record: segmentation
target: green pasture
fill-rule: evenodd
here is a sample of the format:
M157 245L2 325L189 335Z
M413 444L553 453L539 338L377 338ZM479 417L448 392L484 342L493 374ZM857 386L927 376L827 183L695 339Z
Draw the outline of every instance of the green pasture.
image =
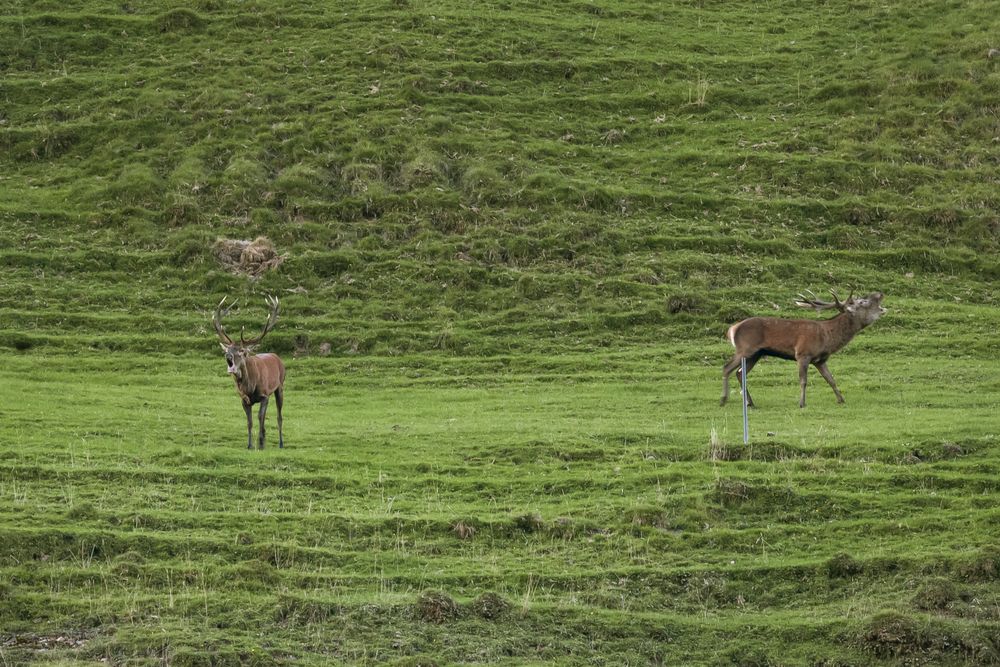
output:
M884 355L875 366L862 340L836 364L847 403L838 406L826 385L813 382L808 408L798 409L794 364L768 361L751 375L761 407L751 415L753 439L742 447L740 406L718 404L718 362L723 345L659 347L627 353L460 360L444 355L387 359L292 359L289 363L285 450L245 451L242 414L220 358L93 354L14 354L5 365L0 490L5 544L3 626L19 640L3 648L8 659L183 663L382 662L706 663L851 664L915 652L958 664L992 661L997 627L997 381L972 360L953 360L945 374L929 372L903 355ZM455 606L420 607L431 591Z

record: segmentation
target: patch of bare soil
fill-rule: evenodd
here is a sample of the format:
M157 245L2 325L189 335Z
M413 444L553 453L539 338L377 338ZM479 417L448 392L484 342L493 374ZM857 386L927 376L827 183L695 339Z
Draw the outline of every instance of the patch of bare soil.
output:
M84 636L68 634L62 635L43 635L32 633L19 633L0 637L0 648L41 653L56 650L77 650L82 649L90 638Z

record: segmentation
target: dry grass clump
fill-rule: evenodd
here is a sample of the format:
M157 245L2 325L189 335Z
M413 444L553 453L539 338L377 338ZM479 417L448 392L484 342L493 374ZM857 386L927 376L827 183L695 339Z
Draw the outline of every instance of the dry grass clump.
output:
M508 613L512 606L510 602L498 594L493 592L485 592L477 598L471 603L471 608L474 614L484 619L491 620L499 618Z
M643 506L634 508L632 518L632 525L636 527L648 526L662 530L666 530L670 528L670 521L666 511L662 508L654 506Z
M415 610L418 618L429 623L440 624L453 619L459 615L459 606L453 599L444 592L433 590L427 590L420 593L415 604Z
M888 658L913 653L920 650L923 644L919 627L912 618L893 612L886 612L873 617L864 629L861 637L861 641L864 648L882 658Z
M956 443L944 443L942 446L942 458L947 459L951 459L960 457L966 454L964 448L960 445Z
M400 171L400 176L403 186L407 189L411 189L429 186L440 181L444 178L445 166L442 160L432 153L426 151L418 153L415 157L404 164Z
M526 533L531 533L540 531L545 528L545 523L540 514L533 513L516 516L513 520L513 525L516 530Z
M708 460L713 462L720 461L739 461L742 457L742 450L738 447L729 448L718 435L717 430L713 427L710 432L710 437L707 454Z
M967 581L995 581L1000 578L1000 548L990 546L981 549L969 559L958 566L958 573L961 578Z
M554 537L568 540L573 538L577 534L578 527L572 519L568 517L557 517L548 527L549 533Z
M753 489L749 484L738 479L726 478L721 478L716 480L711 494L713 498L722 504L728 506L742 503L750 500Z
M864 568L862 563L849 554L841 552L836 554L826 561L825 568L827 574L829 578L843 578L852 577L861 574Z
M67 518L77 521L97 518L98 512L95 506L89 502L85 501L73 505L66 513Z
M254 277L258 277L267 271L277 268L287 256L278 254L272 242L265 237L261 236L252 241L231 239L218 239L213 248L213 253L222 266L231 272Z
M205 18L194 11L186 8L176 8L168 11L158 16L155 21L160 32L190 31L203 27L206 22Z
M669 314L675 315L681 313L698 313L704 308L703 300L699 295L688 293L682 293L680 294L673 294L669 296L666 302L666 309Z
M603 143L607 145L616 145L622 143L626 136L625 131L618 129L611 129L603 134L602 137Z
M452 525L452 530L458 538L463 540L470 539L476 535L476 527L471 522L461 521L461 520Z
M941 576L925 581L916 592L913 599L914 605L919 609L927 611L945 611L962 600L962 592L954 582Z

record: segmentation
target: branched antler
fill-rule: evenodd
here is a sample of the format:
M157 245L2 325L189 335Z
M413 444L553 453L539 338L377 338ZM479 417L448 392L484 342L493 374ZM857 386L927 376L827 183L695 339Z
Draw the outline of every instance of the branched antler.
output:
M262 340L275 326L279 312L279 303L277 298L269 295L265 300L269 310L269 316L260 334L252 339L245 339L245 328L241 328L240 337L240 344L244 347L252 347L259 344ZM223 297L215 309L212 319L213 325L220 340L227 345L231 345L235 342L225 331L222 325L222 317L228 315L234 303L223 310L227 297Z
M829 290L834 299L834 302L820 301L812 291L806 290L804 294L800 293L795 301L796 305L806 308L811 308L820 311L831 308L836 308L839 312L844 312L853 295L853 287L847 300L842 302L834 289Z
M226 334L221 323L221 320L224 315L228 315L230 308L226 308L223 312L223 306L227 298L224 296L215 309L212 319L213 325L220 340L222 342L227 345L233 344L233 341L230 336Z
M275 326L279 313L279 301L274 295L264 298L269 310L269 316L260 334L252 339L245 339L241 330L241 343L248 348L259 344L263 339Z

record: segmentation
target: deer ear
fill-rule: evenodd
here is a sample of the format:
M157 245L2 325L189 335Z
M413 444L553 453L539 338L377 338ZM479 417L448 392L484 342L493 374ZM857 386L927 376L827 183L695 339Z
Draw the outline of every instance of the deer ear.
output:
M222 350L225 351L228 349L228 346L220 341L219 343Z

